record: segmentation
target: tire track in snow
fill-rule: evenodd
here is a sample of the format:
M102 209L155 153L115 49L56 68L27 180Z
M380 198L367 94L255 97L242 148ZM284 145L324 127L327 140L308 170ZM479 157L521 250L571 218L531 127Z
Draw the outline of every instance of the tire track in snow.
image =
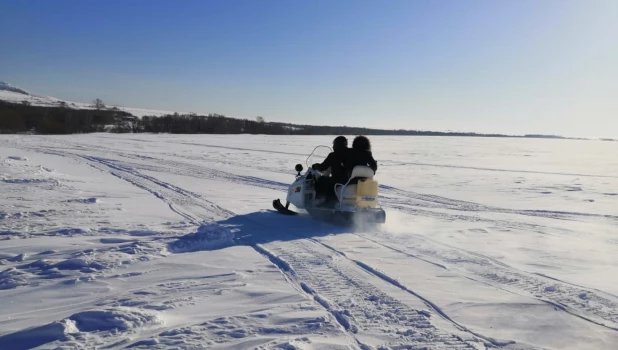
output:
M213 203L205 199L201 195L181 188L174 185L136 171L130 167L117 164L115 161L107 159L89 156L81 156L85 159L105 166L112 170L112 174L141 188L150 192L157 197L168 203L171 209L190 219L195 223L207 221L209 222L230 217L236 214ZM159 188L153 188L147 183L156 184ZM199 210L192 210L185 207L192 207Z
M561 310L592 323L614 330L618 330L618 297L600 290L576 285L547 276L522 271L486 256L432 240L415 234L417 242L409 236L403 240L387 233L388 243L383 243L365 235L359 235L375 243L417 259L427 260L434 264L448 266L450 270L460 271L467 277L476 281L488 283L493 286L516 294L530 296L542 302L548 303ZM452 221L487 222L503 227L519 229L528 229L541 234L552 235L545 230L546 226L511 220L499 220L458 214L454 214L414 208L421 207L444 209L468 212L479 212L500 213L563 220L575 220L588 217L601 218L618 221L618 217L610 215L603 215L573 212L566 212L531 210L514 210L489 206L437 196L417 193L384 186L387 192L401 196L400 198L388 198L386 206L410 214ZM392 248L393 243L400 248ZM565 228L558 230L567 232Z
M563 220L571 220L575 218L585 218L589 217L596 218L604 218L616 221L618 224L618 216L576 212L541 210L517 210L485 205L477 203L453 199L429 194L425 194L409 191L399 189L384 185L379 186L384 193L398 196L386 198L386 205L419 207L427 209L447 209L456 211L471 212L482 212L508 214Z
M64 156L71 156L75 159L89 157L93 157L92 153L99 153L104 154L104 157L94 157L96 163L100 159L112 164L119 170L123 171L127 170L135 173L139 171L149 171L184 176L194 177L200 179L205 179L228 182L280 191L287 191L288 184L253 176L239 175L220 170L184 162L162 158L158 158L132 153L123 152L110 148L99 146L84 145L58 139L53 138L49 139L56 146L48 146L43 149L39 147L16 145L16 147L30 150L36 152ZM129 161L109 158L111 154L134 161ZM273 169L263 169L270 171Z
M280 151L270 150L264 150L247 148L226 146L209 144L198 143L186 142L179 142L171 140L167 141L171 143L184 145L205 147L208 148L215 148L232 150L239 151L245 151L258 152L270 154L274 153L276 154L280 154L298 156L307 156L307 154ZM143 139L130 139L105 136L107 138L124 141L129 140L141 142L154 142L149 140Z
M387 194L391 194L397 197L383 197L383 205L413 214L450 220L461 220L471 222L490 222L500 226L512 228L527 228L538 232L546 226L509 220L489 219L472 216L434 211L430 209L444 209L462 212L479 213L494 213L507 214L564 220L589 217L596 217L614 220L618 223L618 216L571 212L536 210L516 210L485 205L477 203L458 200L433 195L407 191L388 186L382 185L382 190ZM141 170L164 172L171 174L231 182L249 186L272 189L278 191L287 191L288 184L252 176L237 175L227 172L206 167L173 160L146 157L151 161L156 161L158 166L140 163L125 163L126 165ZM133 155L115 152L119 155L124 157L143 160L143 156Z
M117 151L112 149L99 147L95 148L90 148L79 145L71 145L77 152L87 152L89 155L73 154L83 158L90 155L94 152L105 152L107 158L111 154L134 161L105 158L104 160L111 162L117 167L134 171L149 171L184 176L194 177L200 179L205 179L229 182L256 187L287 191L288 184L252 176L234 174L229 172L184 162L162 158L158 158L136 154ZM57 147L57 149L66 149L63 147Z
M401 205L390 203L387 199L382 206L387 209L393 209L412 216L430 218L450 222L483 223L489 224L506 229L526 230L543 235L558 236L557 232L568 234L573 233L564 228L554 228L550 231L547 230L548 226L520 221L482 217L482 216L467 215L434 210L428 210L412 207L408 205Z
M382 341L381 347L420 349L475 349L472 345L458 336L439 329L432 325L426 312L413 309L380 289L375 284L382 280L366 272L348 259L333 255L331 250L310 239L298 239L292 241L255 244L257 250L271 259L290 280L296 281L305 292L313 296L314 300L326 308L342 326L347 331L354 337L361 347L366 346L360 339L370 336ZM478 338L469 341L480 342Z
M443 318L456 326L462 330L472 334L498 347L503 347L516 343L513 341L502 341L482 335L473 331L454 320L449 316L438 306L426 298L417 293L386 274L358 260L352 260L363 269L383 280L411 294L420 299Z
M325 259L328 255L326 251L319 252L314 249L307 249L308 245L315 244L308 240L297 240L297 241L273 243L278 245L274 248L276 254L269 253L272 248L270 243L263 246L253 245L258 252L269 256L285 275L289 276L292 270L295 276L299 276L301 288L306 292L311 290L315 300L327 309L340 324L349 332L355 334L364 329L368 329L372 332L385 333L380 322L376 325L371 325L369 318L365 313L368 307L359 307L337 297L343 295L358 295L359 288L367 295L368 305L379 304L374 307L375 311L385 316L390 327L413 327L397 335L394 339L409 338L407 341L398 345L407 344L410 340L420 347L430 346L437 349L474 349L471 345L456 336L439 330L432 326L427 316L413 309L382 292L370 283L362 282L362 278L357 267L348 266L343 273L340 266L335 267L331 266L325 270L314 271L315 265L310 261L294 260L296 266L288 262L292 256L314 259L318 257ZM125 171L134 175L136 174L126 167L110 164L110 161L98 158L93 160L118 170ZM183 193L193 196L200 196L194 193L187 192L172 185L152 179L154 183L167 188L172 187L176 193ZM315 275L321 278L326 275L330 276L330 284L337 288L330 288L324 284L316 281ZM331 301L327 303L325 297L343 304L335 304L342 310L335 310ZM339 290L340 294L334 296L331 292L335 289ZM377 318L381 320L383 316L378 315ZM358 344L362 347L362 343L357 340ZM353 313L349 308L354 308ZM382 312L385 307L386 312ZM359 325L364 328L359 329Z
M146 153L156 155L157 157L141 154L129 153L117 149L100 146L94 146L79 144L64 140L51 139L53 142L59 144L59 146L51 146L47 148L62 150L72 149L76 151L89 152L103 152L107 155L113 154L125 158L139 161L156 162L157 166L154 171L162 172L158 166L167 167L166 172L173 174L189 176L196 175L197 178L203 178L205 173L210 178L214 178L215 174L222 178L234 180L241 179L248 179L260 183L271 183L278 187L274 189L283 189L287 188L287 184L282 183L249 176L238 175L218 170L189 163L163 158L161 157L178 158L178 154L173 154L158 152L143 152ZM269 167L251 164L249 167L246 162L241 162L228 159L211 159L193 156L189 154L182 154L181 159L191 160L199 162L215 162L242 168L253 169L258 169L267 172L278 172L286 174L290 173L290 168L273 169L273 167ZM145 167L141 170L150 170L154 167L150 164L138 163L129 163L136 168ZM179 168L188 171L184 173L179 172ZM274 151L273 153L287 154L284 152L278 152ZM216 148L229 148L227 147L222 147L212 146ZM143 142L153 142L145 140Z
M91 166L103 172L107 172L140 188L152 193L153 195L169 204L170 208L187 219L197 224L207 221L213 222L218 219L227 218L237 215L232 212L203 199L199 194L189 191L183 189L171 184L137 172L129 167L115 164L113 160L90 156L83 156L74 154L69 152L51 151L43 151L43 152L66 157L70 157L79 161L85 161ZM204 210L198 211L185 208L187 205L201 208ZM208 213L214 209L219 212L215 217Z
M450 210L459 212L480 213L495 213L563 220L570 220L589 217L604 218L618 222L618 216L583 213L539 210L516 210L485 205L477 203L458 200L433 195L407 191L388 186L381 185L382 191L387 194L395 195L397 197L386 197L382 199L384 207L398 209L412 214L449 220L461 220L471 222L489 222L504 227L521 229L526 228L540 233L545 226L515 220L493 219L467 215L435 211L430 209ZM206 167L173 160L146 157L151 161L156 161L158 166L140 163L125 163L126 165L141 170L164 172L177 175L231 182L244 185L281 191L287 191L288 184L252 176L237 175L227 172ZM143 156L114 152L123 157L144 160Z
M83 156L65 152L51 151L53 154L72 157L86 161L92 166L102 171L106 171L117 177L129 182L134 185L150 192L158 198L169 204L171 208L177 208L184 217L195 222L200 219L213 220L209 217L200 217L198 213L193 213L185 207L195 203L184 197L199 197L199 195L179 188L170 184L139 173L127 166L119 165L112 160L91 156ZM421 344L436 344L435 336L426 330L432 328L427 318L420 314L414 313L422 322L416 326L423 330L422 337L428 337L428 339L415 342ZM348 311L335 311L327 307L333 318L349 332L353 329L348 319ZM290 277L291 266L281 260L270 259L280 268L286 278ZM347 283L348 278L340 274L339 277L344 279L338 282L342 291L344 286L348 286L345 290L354 295L356 290ZM452 340L445 335L441 336L446 339L443 342L445 346L433 347L439 349L450 349L449 344L455 344L458 339ZM352 336L356 345L364 349L370 348L365 346L356 338ZM464 346L458 346L453 349L473 349L467 343L461 342ZM253 245L257 251L264 254L269 251L257 245ZM313 296L317 303L325 307L330 304L320 302L321 298ZM380 300L388 299L389 305L395 300L385 295ZM306 282L300 290L308 291ZM408 331L409 335L418 333L415 331ZM311 274L316 272L302 271ZM231 216L233 212L226 212ZM402 303L397 306L404 307ZM391 307L392 312L396 311Z
M618 315L615 311L618 307L618 302L598 295L588 289L578 288L558 282L551 282L547 279L531 276L503 265L497 264L493 261L449 246L450 251L446 255L443 249L420 249L421 254L404 251L410 256L417 258L424 255L433 255L434 264L454 266L459 269L488 281L493 285L501 285L515 291L524 291L541 301L554 303L563 306L564 311L579 310L595 315L614 324L618 323ZM185 213L187 206L203 207L207 203L195 203L192 198L201 197L194 193L190 193L172 185L136 172L126 162L108 160L91 156L91 161L114 169L113 174L122 178L141 188L146 189L170 205L170 208L193 222L200 222L199 216ZM216 177L221 179L242 182L246 184L260 187L260 181L246 181L240 176L232 176L228 173L216 171L208 172L208 168L193 166L180 162L168 161L166 169L175 169L173 173L181 175L194 174L199 171L204 171L208 177ZM429 195L419 195L420 199L442 205L453 206L459 210L466 207L470 211L477 211L485 209L483 205ZM153 190L139 178L145 179L165 189L173 189L162 196L161 189ZM160 172L162 168L142 165L141 169ZM589 321L612 328L613 325L589 319ZM397 190L399 194L415 195L415 193ZM511 221L504 221L503 225L512 226ZM211 221L217 219L210 215L207 219ZM430 213L440 215L444 214L431 211L425 211ZM541 226L529 225L533 228L538 230ZM555 284L565 285L558 289ZM234 216L230 211L225 215ZM478 218L470 217L474 220L484 220ZM457 219L461 219L462 215L457 215ZM570 311L574 315L578 316L574 311ZM495 219L490 222L498 223ZM185 194L179 198L178 194ZM521 228L518 222L517 227ZM410 242L400 242L404 244Z
M266 188L274 190L287 190L288 184L252 176L238 175L215 169L190 164L182 162L156 158L157 166L139 163L129 163L121 161L114 161L126 167L130 167L141 170L172 174L173 175L190 176L198 178L229 182L261 188Z
M538 229L544 226L527 223L504 220L487 219L459 214L451 214L432 211L429 209L444 209L463 212L482 212L508 214L565 220L588 217L605 218L618 222L618 216L587 213L540 210L517 210L485 205L473 202L458 200L434 195L408 191L385 185L380 185L382 193L396 197L383 197L383 204L387 207L391 207L418 215L447 219L470 221L484 221L497 223L502 226L515 227L526 227L532 229ZM104 149L106 153L112 153L129 159L156 162L156 166L148 164L115 160L117 164L136 169L159 172L164 172L176 175L189 176L219 180L275 190L287 191L288 184L252 176L238 175L223 171L179 161L123 152L110 148L92 147L85 145L77 144L64 140L53 139L54 142L70 145L78 151L100 151ZM250 150L242 147L237 150ZM211 147L219 147L211 145L201 145Z
M200 224L206 222L210 222L230 217L236 214L217 205L207 200L202 196L196 193L186 190L174 185L147 175L140 173L128 165L124 165L118 161L89 155L83 155L66 151L34 148L33 151L65 157L68 157L80 161L85 162L92 167L98 170L112 175L150 193L167 204L170 209L193 224Z
M590 174L559 172L538 171L528 170L506 169L491 168L481 167L476 167L456 165L442 164L438 164L415 162L407 162L403 163L390 164L393 165L397 165L402 166L409 165L426 166L446 168L464 169L497 172L518 173L551 175L574 176L582 177L601 178L618 178L618 176L612 175Z
M503 347L516 343L513 341L502 341L482 335L473 331L454 320L449 316L438 306L430 300L422 296L401 283L397 280L389 276L385 273L359 260L350 258L343 252L317 239L313 239L311 240L327 248L353 262L361 268L369 273L398 288L412 295L421 300L430 308L444 319L463 331L470 333L498 347ZM400 252L399 250L378 244L379 245ZM446 268L437 264L433 264L442 268ZM364 238L360 235L356 235L359 237ZM426 260L420 259L426 262Z
M369 237L363 234L356 235L382 246L408 256L419 257L423 260L428 260L432 263L444 266L451 271L462 273L463 276L471 276L475 280L488 283L495 287L521 295L533 297L538 300L555 306L575 316L604 327L618 331L618 298L614 295L590 288L583 287L561 281L557 279L540 275L525 272L477 253L470 252L428 239L417 235L408 236L404 240L385 233L381 233L382 237L388 238L389 244L384 243L374 237ZM398 246L394 249L390 244Z
M503 278L494 272L492 276L491 270L500 270L500 266L496 267L487 268L488 265L481 261L483 260L474 262L475 256L463 257L457 257L457 254L454 253L455 257L442 254L441 256L439 252L429 252L421 250L421 253L426 255L430 253L434 253L437 255L432 258L438 258L439 261L443 261L447 264L453 264L447 266L457 266L459 269L464 264L470 265L468 269L475 273L475 268L479 268L481 266L477 273L472 275L477 275L489 280L492 283L504 284L517 290L527 290L526 282L524 282L524 285L519 285L511 278L507 277ZM181 196L178 197L178 192L174 192L173 187L167 187L169 184L161 182L157 183L152 181L144 175L138 173L138 172L130 169L133 169L125 164L118 167L116 163L117 161L110 161L116 164L117 168L113 170L120 174L125 174L124 176L125 181L130 176L133 180L137 179L136 183L140 183L147 187L152 188L152 184L156 185L161 186L166 189L176 193L176 195L173 193L169 193L166 191L162 194L156 190L154 191L160 194L164 198L171 202L172 205L182 208L188 203L181 201L184 199L181 197L191 197L191 194L185 193ZM531 288L530 294L540 291L547 292L547 289L543 290L544 285L546 287L548 283L541 283ZM327 294L326 292L322 292L322 290L326 290L326 286L322 286L317 289L311 289L313 290L320 295ZM507 275L513 275L509 268L501 267L508 271L499 271ZM615 311L614 313L609 312L604 315L611 317L616 317ZM258 180L253 185L261 187ZM459 252L459 254L465 255L465 253L457 250L455 250L455 253ZM345 285L345 280L336 283ZM565 305L560 301L559 297L557 302L560 305ZM212 176L221 176L220 173L216 173ZM155 169L146 169L148 170L161 171L153 167ZM474 209L474 203L470 203L472 208ZM581 300L581 294L576 296ZM615 309L613 305L614 304L610 304L611 307ZM107 166L106 164L98 162L103 165ZM291 263L288 265L292 266L295 265ZM339 318L343 317L339 313ZM553 291L550 290L551 293L555 292L555 290ZM200 206L199 202L196 206ZM593 314L596 310L592 310ZM481 258L476 257L477 260ZM296 262L297 265L301 263ZM454 209L457 210L463 210L461 209ZM469 210L472 211L478 211L476 210ZM247 183L251 183L248 180ZM298 269L294 269L295 272ZM440 203L438 203L439 208ZM601 314L603 311L601 309ZM224 178L226 176L222 176Z
M135 176L128 176L120 172L112 170L108 170L110 174L120 179L128 182L137 187L149 192L159 199L165 202L172 211L183 217L192 223L196 224L200 223L198 217L188 212L186 212L181 209L176 207L170 199L169 195L165 196L158 191L154 191L146 185ZM102 167L95 165L98 161L92 161L95 163L90 165L102 171L107 170ZM99 164L103 165L102 163Z
M195 198L200 196L194 193L189 193L177 187L136 172L132 167L133 163L86 156L79 156L95 163L104 165L111 169L113 174L130 182L139 187L149 191L169 204L171 209L195 223L200 221L199 216L185 213L182 208L193 205L201 208L207 203L196 203L186 198ZM494 284L498 281L502 284L509 281L523 279L519 273L512 274L510 269L501 266L500 276L494 268L487 268L488 264L477 263L473 271L473 275L488 279ZM231 180L232 175L224 172L214 171L208 172L208 168L193 166L180 162L172 161L163 162L167 169L174 169L173 173L180 175L190 175L200 171L206 173L208 177L215 177L225 180ZM514 286L518 289L527 291L540 300L544 300L563 305L562 297L545 299L539 296L551 291L553 287L549 284L533 283L529 284L531 279L524 279L528 282ZM480 210L478 204L452 200L435 196L421 197L432 200L436 199L435 203L454 202L456 207L469 206L473 211ZM445 258L439 261L444 261L448 264L456 264L460 269L463 261L470 262L480 258L472 256L468 258ZM571 293L568 305L574 305L576 309L581 309L583 291L578 293ZM260 181L243 181L242 177L236 177L233 182L241 181L247 184L260 187ZM164 189L153 189L139 179L145 179ZM161 167L141 166L141 169L153 171L162 171ZM615 315L601 312L603 318L608 318L613 321ZM172 189L169 193L161 194L165 189ZM478 266L485 266L484 271L479 271ZM216 219L211 216L207 218L210 222ZM408 253L417 258L419 254ZM412 194L404 191L399 194ZM599 310L593 310L592 313L599 313ZM226 215L233 216L229 211ZM178 194L185 194L179 198ZM471 270L468 265L466 271ZM438 262L434 264L443 265ZM427 253L425 250L420 253Z
M387 323L392 327L409 327L402 333L397 335L395 339L408 338L419 348L430 346L437 349L473 349L473 347L461 339L432 326L428 318L422 314L382 292L369 283L360 284L361 279L357 277L353 280L349 277L350 273L359 274L349 267L345 275L340 269L334 270L318 271L317 275L329 274L331 284L348 295L357 295L359 286L365 294L372 293L367 298L373 303L384 304L388 305L384 314L388 317ZM253 245L257 251L270 257L285 275L289 276L290 271L302 271L295 272L295 276L301 276L301 288L306 292L313 291L314 300L327 309L345 330L354 334L361 331L355 323L359 322L361 326L368 327L369 321L367 317L363 318L362 311L367 309L356 306L353 314L348 304L336 305L345 308L341 310L335 310L332 303L327 300L308 286L317 283L310 276L315 276L316 272L306 268L312 264L302 264L305 269L295 268L284 260L275 258L276 254L269 254L270 243L266 249L258 245ZM170 202L170 206L178 203L181 208L188 202L175 203L179 198L161 195L159 190L155 191L131 176L146 179L164 188L171 189L173 193L181 194L199 199L200 195L181 189L175 186L136 172L128 167L116 164L111 160L94 157L83 157L91 162L102 164L121 173L114 174L126 180L137 186L158 194L157 197ZM315 251L305 254L300 254L299 243L304 243L300 246L311 244L309 240L282 243L278 254L291 248L295 256L318 256ZM369 329L372 333L380 329L383 334L382 325L378 324ZM325 285L317 282L319 292ZM355 338L358 346L364 347L363 343ZM325 294L328 297L332 297L328 289ZM225 211L229 216L233 216L233 212ZM397 345L410 344L406 341ZM378 306L376 310L381 310L383 306Z

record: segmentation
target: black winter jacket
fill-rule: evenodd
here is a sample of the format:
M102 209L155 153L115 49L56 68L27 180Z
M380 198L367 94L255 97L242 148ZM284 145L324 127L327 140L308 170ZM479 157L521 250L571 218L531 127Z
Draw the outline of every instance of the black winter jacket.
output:
M327 157L322 163L314 164L313 168L319 171L325 171L330 168L332 177L335 182L344 184L347 182L348 178L344 164L346 152L331 152Z

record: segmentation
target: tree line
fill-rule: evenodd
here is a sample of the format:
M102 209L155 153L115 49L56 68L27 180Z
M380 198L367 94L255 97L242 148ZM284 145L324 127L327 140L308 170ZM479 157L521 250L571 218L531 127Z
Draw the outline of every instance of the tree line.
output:
M81 133L102 132L107 130L109 125L113 125L118 120L124 118L131 117L131 114L117 110L102 110L73 109L68 107L65 103L57 107L43 106L33 106L28 103L24 103L18 104L0 101L0 133L20 133L29 132L41 134L66 134Z
M62 103L57 106L33 106L27 103L18 104L0 101L0 133L70 134L77 133L107 132L126 133L161 133L184 134L255 134L288 135L384 135L447 136L504 137L515 137L507 135L454 132L443 132L408 130L387 130L340 126L326 126L304 125L274 122L266 122L263 117L258 117L254 120L232 118L217 114L202 115L192 114L174 114L159 116L146 116L139 118L117 108L109 108L98 98L93 104L91 109L73 109ZM559 138L551 135L528 135L524 137L536 137Z
M231 118L216 114L211 114L206 116L191 114L184 115L178 114L155 117L145 116L138 121L138 128L137 132L162 133L185 134L266 134L277 135L290 134L290 130L281 125L274 123L268 123L259 118L254 120Z
M93 105L93 109L73 109L63 103L58 106L33 106L28 103L19 104L0 101L0 133L9 134L18 133L53 134L67 134L101 132L134 133L146 132L151 133L204 134L234 134L241 133L264 134L287 134L287 128L281 125L266 122L260 117L253 120L230 118L216 114L207 115L185 114L178 114L159 116L145 116L140 119L127 112L114 108L108 108L98 98Z

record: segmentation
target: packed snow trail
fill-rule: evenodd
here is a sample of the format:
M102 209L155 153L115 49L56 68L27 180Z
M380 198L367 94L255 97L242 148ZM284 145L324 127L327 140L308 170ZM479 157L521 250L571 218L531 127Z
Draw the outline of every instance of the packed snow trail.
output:
M462 349L502 347L511 349L546 348L606 348L617 339L618 298L613 290L575 279L557 269L549 271L520 263L520 259L503 260L474 241L497 245L502 238L534 246L536 240L576 241L583 235L580 226L599 228L596 238L610 251L616 238L610 234L618 213L557 208L532 209L511 208L456 199L441 195L419 193L382 184L383 205L410 220L394 230L388 224L384 229L354 232L310 221L303 217L282 219L269 211L261 211L274 196L282 196L292 178L290 170L301 152L296 148L277 153L272 161L254 160L269 152L250 145L240 147L176 140L172 144L214 151L203 156L192 148L168 148L166 144L141 136L133 139L104 135L88 136L27 138L11 137L0 140L0 147L59 157L88 166L149 194L154 201L163 202L179 222L169 222L170 233L130 230L113 227L113 219L100 220L89 230L60 227L46 235L82 236L120 234L124 237L100 239L106 249L64 248L41 254L37 261L29 253L0 255L9 268L1 272L0 283L10 292L30 287L35 280L40 288L50 288L55 279L73 278L81 289L100 281L137 281L154 272L139 271L139 265L162 264L197 253L201 260L245 246L271 261L300 299L308 301L311 309L320 310L326 318L308 319L296 338L286 338L283 328L271 337L251 325L262 324L264 317L250 318L243 314L226 319L209 316L200 323L195 319L178 324L164 320L174 305L182 309L192 304L203 305L199 293L210 295L211 282L229 279L231 284L222 290L245 288L241 275L223 271L204 281L195 276L182 282L153 285L135 295L127 294L109 310L83 310L87 302L74 313L56 318L65 326L53 328L57 339L49 344L63 345L64 333L88 334L100 331L90 328L72 329L70 323L97 315L111 315L143 329L142 319L156 327L131 341L114 342L112 333L102 338L78 338L74 344L163 349L185 342L227 346L269 344L267 348L284 346L319 347L318 332L305 337L318 324L341 345L356 348L409 348ZM469 305L468 295L476 293L481 300L488 291L500 305L535 302L533 310L555 307L556 326L550 329L562 336L551 338L533 334L552 322L532 314L529 330L494 328L490 320L503 315L495 308L480 323L470 319L471 313L461 313L456 304ZM25 186L52 191L82 181L49 174L41 168L41 178L5 176L0 186ZM3 236L10 238L44 236L35 232L25 237L19 221L60 217L62 213L8 210L0 213L0 226L7 222L13 228ZM64 205L106 208L105 200L91 196L84 198L68 198ZM423 234L418 222L434 225L455 238L447 240ZM26 171L31 156L8 155L9 166ZM109 274L124 267L112 258L125 259L132 254L133 272ZM27 337L36 333L8 333L0 328L0 345L21 334ZM610 191L600 188L598 197L608 201ZM87 215L105 215L101 209L83 211ZM208 329L222 329L230 325L230 331L217 334ZM183 236L179 232L199 226L198 230ZM51 264L44 256L66 260ZM444 290L431 289L430 278ZM165 299L182 290L176 301ZM548 258L539 255L538 267ZM119 140L117 146L101 139ZM405 272L412 265L414 274Z
M559 280L521 272L482 256L474 255L464 251L451 249L440 256L437 250L433 251L433 256L442 262L451 263L456 261L456 268L488 281L500 288L519 290L526 292L540 300L555 303L566 311L575 310L584 310L583 318L614 329L618 329L618 298L612 295L563 283ZM242 184L281 190L282 186L271 181L249 177L241 177L207 168L188 165L181 162L157 160L158 167L147 166L110 160L96 157L84 157L94 164L102 164L118 172L111 171L113 174L130 182L141 188L147 188L137 178L146 179L164 188L150 191L168 203L171 209L178 212L179 208L195 207L203 209L208 221L212 221L214 217L209 214L214 213L216 218L230 217L235 214L205 201L202 196L192 193L182 199L170 199L185 191L172 185L141 174L134 169L169 172L177 174L201 174L210 178L222 179ZM391 192L401 195L408 201L414 200L462 211L479 211L538 216L562 219L574 215L584 215L586 214L552 212L518 211L483 206L475 203L458 201L427 195L420 195L412 192L386 187ZM493 221L494 223L517 228L527 224L514 221ZM179 212L183 216L196 223L200 221L195 218ZM604 216L605 219L618 220L617 216ZM393 207L390 200L386 199L385 207ZM167 195L163 196L160 191L171 189ZM418 244L425 246L430 245L425 241ZM586 315L590 314L594 316L588 319ZM410 243L409 237L406 242L399 243ZM392 242L393 237L387 237Z
M259 252L272 256L271 250L283 261L291 260L290 267L298 275L304 290L311 287L312 295L318 300L320 293L335 303L321 303L345 329L361 338L373 336L384 342L381 346L413 346L417 348L428 347L438 349L475 349L460 338L439 330L432 326L426 314L419 313L381 292L370 283L362 282L368 275L361 276L362 271L351 263L347 267L326 265L326 270L314 262L332 258L323 247L321 252L317 252L314 241L298 240L276 244L254 245ZM150 192L168 204L173 211L195 223L215 221L209 216L213 213L218 217L233 217L234 213L210 203L197 194L148 176L142 175L131 167L120 165L108 159L89 156L84 157L89 164ZM53 152L58 155L68 155L60 152ZM206 214L196 214L199 210ZM405 327L406 331L397 331ZM374 278L374 283L380 282ZM359 340L359 345L365 345ZM352 294L357 297L351 299ZM102 169L100 165L107 167ZM197 210L191 208L206 209Z
M520 294L525 294L548 303L589 321L609 328L618 331L618 297L601 291L570 284L554 278L522 271L479 254L469 252L433 242L425 238L407 239L404 243L388 236L388 243L382 243L383 240L360 235L363 237L408 256L423 257L432 263L441 264L446 269L458 271L465 275L496 287Z
M370 345L393 348L472 349L476 348L460 337L439 329L432 325L427 313L410 307L382 291L388 286L375 287L379 281L358 269L355 265L344 259L340 259L324 248L308 240L296 240L285 244L275 243L260 245L258 249L268 256L287 274L301 285L304 291L312 295L316 301L332 314L345 329L352 334L361 346L379 340L378 344Z
M276 244L255 245L256 249L262 253L272 250L284 259L295 257L290 264L297 273L303 286L312 290L314 297L319 298L315 293L320 293L333 302L321 303L346 330L355 334L359 345L365 345L359 338L376 337L385 343L374 345L386 345L395 342L397 346L412 345L417 348L429 347L437 349L475 349L460 338L439 330L432 326L427 316L407 307L403 304L381 292L370 283L362 282L361 271L355 266L326 265L327 270L314 263L315 259L322 260L332 258L324 248L322 252L316 251L311 240L300 240ZM167 204L175 212L194 223L214 222L212 214L219 218L235 216L233 212L221 208L205 200L199 195L163 181L141 174L133 168L108 159L92 156L81 156L88 164L100 170L105 171L138 187L148 191ZM75 158L80 156L68 152L48 151L48 153ZM353 295L360 296L361 305L349 298ZM318 275L321 281L325 276L329 276L326 281L317 282ZM406 331L397 331L404 327ZM332 291L338 291L335 295ZM380 282L376 279L374 283Z

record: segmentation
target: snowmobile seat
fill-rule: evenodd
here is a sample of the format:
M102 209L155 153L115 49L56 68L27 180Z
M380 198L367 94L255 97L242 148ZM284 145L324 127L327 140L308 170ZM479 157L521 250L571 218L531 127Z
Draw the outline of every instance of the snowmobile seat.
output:
M351 174L350 179L360 178L364 178L373 179L374 175L375 175L374 170L367 166L355 166Z

